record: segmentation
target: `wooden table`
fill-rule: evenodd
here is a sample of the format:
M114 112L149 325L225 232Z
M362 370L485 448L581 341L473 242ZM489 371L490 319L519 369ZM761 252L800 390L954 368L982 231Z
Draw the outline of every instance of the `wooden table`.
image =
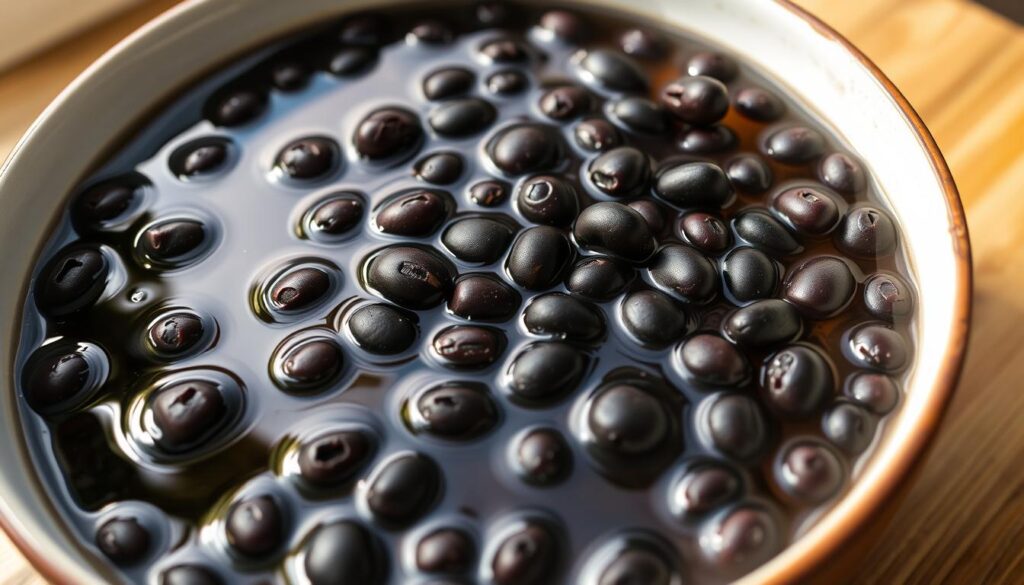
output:
M973 332L961 386L918 480L872 555L855 577L856 583L1024 583L1024 371L1024 176L1024 29L966 0L798 0L858 45L901 87L934 134L951 167L966 207L973 245L976 281ZM112 44L175 2L156 0L0 76L0 158L4 157L33 119L69 81ZM40 583L41 579L0 534L0 585Z

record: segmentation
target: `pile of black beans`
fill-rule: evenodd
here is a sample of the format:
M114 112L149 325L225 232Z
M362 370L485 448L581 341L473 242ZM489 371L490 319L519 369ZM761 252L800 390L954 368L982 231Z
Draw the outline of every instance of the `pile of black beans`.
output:
M914 294L904 268L898 227L880 202L864 166L785 94L741 62L676 32L631 16L486 3L357 15L276 45L204 82L167 111L185 130L162 138L156 150L130 144L76 193L33 282L26 314L27 330L20 377L30 441L66 485L52 491L86 546L117 567L126 581L173 585L219 583L493 583L501 585L716 583L743 575L773 557L850 484L855 464L872 444L879 424L901 401L901 375L912 362L910 328Z

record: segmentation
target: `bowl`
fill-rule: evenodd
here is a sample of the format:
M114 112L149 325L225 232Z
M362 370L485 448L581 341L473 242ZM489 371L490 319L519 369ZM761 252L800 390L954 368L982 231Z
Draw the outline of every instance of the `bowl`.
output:
M932 137L904 97L867 58L833 30L786 0L651 1L593 0L587 1L668 22L733 52L791 91L862 158L902 229L909 267L921 292L914 332L918 355L905 383L906 395L902 407L888 419L871 456L861 464L859 476L846 495L790 547L743 579L743 583L836 582L849 562L866 549L865 529L880 529L939 424L960 371L969 326L971 287L970 254L964 215L953 180ZM115 574L92 562L46 494L41 478L29 459L14 381L23 307L33 266L46 243L66 196L144 117L194 80L253 47L316 22L360 9L397 3L392 0L306 0L300 3L275 0L189 0L165 13L114 47L77 79L37 119L0 170L0 265L0 333L7 349L0 367L0 465L0 524L37 569L51 581L63 583L100 583L118 580Z

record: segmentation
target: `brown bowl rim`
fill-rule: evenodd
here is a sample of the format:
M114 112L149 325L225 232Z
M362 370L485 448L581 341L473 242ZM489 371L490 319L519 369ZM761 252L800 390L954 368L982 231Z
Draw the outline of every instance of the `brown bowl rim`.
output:
M831 554L850 541L868 525L868 520L919 464L945 413L962 371L971 321L973 288L972 259L965 211L950 170L933 136L906 97L874 62L838 31L792 0L772 0L812 26L818 34L840 45L860 62L890 96L914 129L930 159L934 170L942 184L957 263L956 304L954 324L936 386L931 388L929 405L915 421L911 438L900 447L892 469L881 478L834 530L831 538L818 538L805 553L784 564L776 557L741 579L745 581L761 577L763 583L796 583L807 579ZM6 514L0 514L0 527L29 562L46 580L56 583L74 583L74 579L35 547L35 543ZM191 6L193 2L187 0L166 10L109 48L99 59L120 51L122 46ZM73 87L79 78L90 74L91 67L79 74L69 87ZM23 134L22 141L31 134L39 119ZM40 119L51 115L48 108L40 115ZM8 163L19 147L15 146L8 158ZM53 102L61 100L63 91Z

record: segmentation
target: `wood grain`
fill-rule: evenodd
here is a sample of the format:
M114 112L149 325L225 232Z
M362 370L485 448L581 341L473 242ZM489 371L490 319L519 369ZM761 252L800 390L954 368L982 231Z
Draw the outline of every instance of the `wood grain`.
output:
M1024 453L1024 307L1024 159L1024 29L967 0L860 0L851 3L832 0L797 0L849 38L885 71L921 113L947 158L967 208L975 265L975 298L973 332L961 386L920 475L895 518L857 574L852 576L855 583L1024 583L1024 474L1019 472ZM33 119L68 81L110 45L174 2L156 0L0 77L0 157L4 156ZM39 578L6 540L0 541L0 585L42 583Z

